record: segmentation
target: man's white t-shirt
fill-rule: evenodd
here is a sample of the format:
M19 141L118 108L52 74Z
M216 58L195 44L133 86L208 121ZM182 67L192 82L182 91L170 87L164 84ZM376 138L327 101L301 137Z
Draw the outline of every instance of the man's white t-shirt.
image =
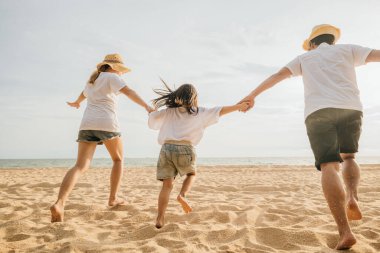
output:
M372 49L356 45L343 44L331 45L323 43L317 48L297 57L285 66L290 70L293 76L298 76L302 75L304 86L305 108L304 114L305 118L312 113L320 109L327 108L332 108L349 109L362 111L362 104L360 100L360 93L357 85L356 78L355 67L366 64L366 59Z
M194 146L199 143L203 135L205 128L218 122L220 112L222 107L207 108L199 107L198 114L189 114L183 106L178 108L169 108L153 112L149 114L148 126L152 129L159 130L158 143L162 145L168 140L181 141L188 141Z
M126 86L126 82L117 74L108 72L101 72L99 76L93 84L88 83L83 92L84 95L87 99L87 106L84 113L80 127L80 130L99 130L111 132L120 132L120 128L117 115L117 109L118 95L120 94L119 90Z

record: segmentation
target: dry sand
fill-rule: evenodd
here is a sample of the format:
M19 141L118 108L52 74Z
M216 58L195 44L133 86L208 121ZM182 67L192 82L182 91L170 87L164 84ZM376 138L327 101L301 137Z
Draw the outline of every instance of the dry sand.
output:
M217 166L213 167L200 167L198 176L192 191L188 196L194 210L191 214L184 214L180 206L175 199L183 179L177 180L167 211L167 225L159 231L154 227L157 197L161 186L161 182L155 181L155 168L141 168L127 169L123 179L122 192L129 202L127 206L110 209L106 206L109 189L109 177L110 169L90 169L80 180L72 193L66 206L65 223L50 223L49 207L55 201L61 181L67 169L0 169L0 252L207 252L336 252L329 248L335 246L338 238L335 224L326 205L320 186L320 173L311 167L303 166L228 166ZM362 166L362 178L359 192L360 204L365 217L360 221L350 222L359 242L348 252L380 252L380 165Z

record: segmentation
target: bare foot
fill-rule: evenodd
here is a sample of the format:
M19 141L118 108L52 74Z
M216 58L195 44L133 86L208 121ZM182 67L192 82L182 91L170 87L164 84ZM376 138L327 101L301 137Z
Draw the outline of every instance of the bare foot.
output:
M119 198L121 199L109 200L108 205L112 207L115 206L125 206L127 203L128 202L124 199L123 199Z
M362 216L361 211L357 202L354 198L351 198L347 203L347 216L349 220L358 220L362 219Z
M177 200L181 205L185 213L190 213L192 210L191 206L188 203L184 196L178 195L177 198Z
M64 210L63 206L59 205L56 203L50 207L51 215L51 222L62 222L64 217Z
M340 237L338 244L337 244L335 249L338 250L342 250L349 249L356 243L356 239L354 235L351 232L347 234Z
M162 228L164 225L164 218L163 216L161 217L158 216L156 220L156 225L154 226L158 229Z

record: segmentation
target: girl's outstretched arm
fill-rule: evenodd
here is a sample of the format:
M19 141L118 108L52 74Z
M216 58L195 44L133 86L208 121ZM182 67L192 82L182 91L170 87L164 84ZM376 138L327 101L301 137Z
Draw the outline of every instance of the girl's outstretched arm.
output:
M130 99L137 104L145 108L145 110L149 113L155 110L145 102L135 91L126 86L121 89L120 88L120 92L124 94Z
M236 111L243 111L247 110L250 104L249 102L242 102L242 103L230 106L224 106L220 111L219 116L222 116L229 113Z
M83 91L82 91L78 98L73 102L67 102L68 105L72 107L74 107L78 109L80 107L80 103L86 99L86 98L83 93Z

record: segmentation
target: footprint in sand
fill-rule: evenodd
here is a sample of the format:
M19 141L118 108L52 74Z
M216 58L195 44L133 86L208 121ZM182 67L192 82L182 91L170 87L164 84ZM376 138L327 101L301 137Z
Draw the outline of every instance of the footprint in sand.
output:
M8 241L9 242L21 241L29 238L32 236L25 234L18 234L14 235L6 240Z

